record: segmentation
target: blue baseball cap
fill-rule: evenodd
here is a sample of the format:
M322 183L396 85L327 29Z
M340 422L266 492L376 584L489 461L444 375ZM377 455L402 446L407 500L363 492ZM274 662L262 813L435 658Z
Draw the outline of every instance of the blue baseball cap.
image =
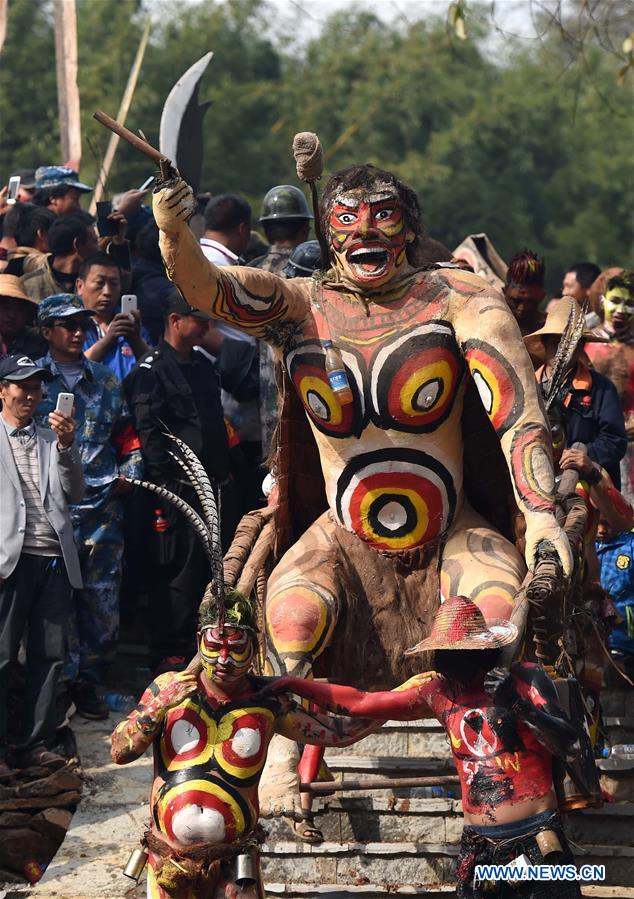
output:
M38 306L37 321L40 325L44 324L56 318L62 318L82 314L86 316L92 316L94 313L84 307L83 303L79 296L71 294L56 294L45 298Z
M0 380L4 380L14 382L24 380L34 375L41 376L42 380L49 381L53 379L54 375L46 369L38 367L28 356L16 354L5 357L0 360Z
M58 187L62 187L75 188L82 192L92 192L93 188L79 181L78 173L73 169L63 166L41 166L35 172L35 185L36 189L48 189Z

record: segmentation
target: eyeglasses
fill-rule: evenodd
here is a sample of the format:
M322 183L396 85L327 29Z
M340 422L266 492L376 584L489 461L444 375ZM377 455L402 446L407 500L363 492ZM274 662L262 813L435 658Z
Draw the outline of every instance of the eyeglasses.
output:
M76 333L79 329L84 333L90 329L92 325L91 321L83 318L81 319L57 321L53 323L52 327L60 327L71 333Z

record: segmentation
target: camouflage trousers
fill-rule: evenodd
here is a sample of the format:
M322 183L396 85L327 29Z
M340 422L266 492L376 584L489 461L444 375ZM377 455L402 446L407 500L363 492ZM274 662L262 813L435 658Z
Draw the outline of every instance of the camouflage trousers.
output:
M74 681L79 677L97 681L101 680L104 669L114 653L119 627L119 609L123 551L123 508L119 497L110 497L98 508L77 510L73 516L75 523L75 537L80 557L84 589L75 591L72 616L69 622L65 676Z

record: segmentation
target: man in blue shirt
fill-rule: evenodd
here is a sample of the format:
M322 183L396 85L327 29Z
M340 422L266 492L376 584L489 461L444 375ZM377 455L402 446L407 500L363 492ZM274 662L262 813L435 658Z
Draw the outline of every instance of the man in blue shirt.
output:
M78 592L76 605L78 646L70 646L70 674L77 678L70 691L80 715L94 718L107 717L107 710L97 695L96 686L102 676L108 652L112 649L118 634L119 616L119 593L122 565L123 541L121 496L129 487L122 478L142 477L142 460L139 441L130 419L120 382L108 368L85 358L82 348L91 317L78 296L58 293L43 300L38 309L38 322L49 349L48 354L36 363L54 376L46 385L36 413L38 423L46 421L50 412L54 410L60 392L73 392L75 399L76 438L83 464L86 489L83 501L70 507L82 568L83 590Z
M607 521L601 518L598 528L596 546L600 567L600 580L603 587L609 594L622 620L613 627L609 642L612 649L629 655L634 662L634 531L615 533Z
M76 284L77 293L83 301L84 307L92 313L93 322L86 334L83 348L86 358L94 362L99 362L107 366L121 382L132 369L136 363L149 349L150 337L141 325L139 312L125 313L116 310L120 304L122 289L121 271L115 261L105 253L97 253L85 260L80 267Z

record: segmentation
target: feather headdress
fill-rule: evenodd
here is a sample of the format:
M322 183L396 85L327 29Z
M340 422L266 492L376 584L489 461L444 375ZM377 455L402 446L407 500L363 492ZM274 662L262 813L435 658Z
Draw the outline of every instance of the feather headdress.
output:
M184 514L201 540L212 571L211 592L215 598L218 611L218 621L221 629L224 625L225 611L225 592L223 558L220 534L220 514L214 489L202 464L190 447L179 438L170 432L165 432L165 436L174 442L174 449L168 450L169 456L180 466L196 492L202 508L202 516L187 502L169 490L151 482L131 478L128 483L145 488L172 505Z

